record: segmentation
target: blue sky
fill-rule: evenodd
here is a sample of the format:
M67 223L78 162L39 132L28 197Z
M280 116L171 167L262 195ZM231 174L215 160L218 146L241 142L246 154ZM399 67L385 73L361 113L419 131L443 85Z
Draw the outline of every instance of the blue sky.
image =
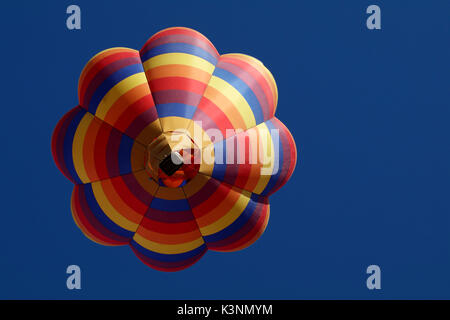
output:
M0 162L3 168L1 254L0 263L0 298L35 299L242 299L307 299L449 298L450 272L450 186L449 109L450 3L446 1L295 1L220 1L112 1L81 1L11 2L3 4L1 15L3 75L1 80L3 120L0 131L4 148ZM84 64L97 52L110 47L121 46L139 49L152 34L169 26L186 26L198 30L212 41L220 53L240 52L255 56L271 70L278 84L279 96L277 116L290 129L297 143L299 160L293 176L286 186L271 197L271 218L266 232L252 247L237 253L208 253L193 267L178 273L161 273L143 265L127 247L102 247L85 238L73 222L70 211L71 183L58 171L51 157L50 140L52 131L60 117L77 104L77 81ZM79 265L82 273L82 289L69 291L66 287L66 267L71 264ZM372 264L380 265L382 290L370 292L366 287L366 267ZM367 30L365 9L372 4L380 5L382 30ZM67 30L66 9L72 3L81 7L81 30Z

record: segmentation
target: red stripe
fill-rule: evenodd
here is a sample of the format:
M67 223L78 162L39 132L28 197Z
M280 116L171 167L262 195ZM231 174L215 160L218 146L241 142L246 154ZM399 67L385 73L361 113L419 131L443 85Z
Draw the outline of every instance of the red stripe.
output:
M108 142L105 151L105 164L108 170L108 177L114 177L120 175L119 160L119 152L122 135L117 129L111 128L109 133ZM127 155L130 156L132 155Z
M225 174L224 179L228 183L235 185L241 188L243 188L248 182L252 167L250 161L249 150L251 150L250 145L251 141L246 131L238 134L232 138L234 142L234 163L227 165ZM237 159L243 160L244 163L239 164ZM229 152L228 146L226 149L227 153ZM241 148L237 149L239 145Z
M114 127L121 131L125 133L133 122L134 121L149 109L155 108L152 96L150 95L146 95L127 107L125 111L119 117L114 124ZM141 132L136 132L131 138L135 139L139 134ZM152 122L158 118L156 117L150 119ZM155 116L156 114L156 108L155 111ZM150 124L151 122L147 123Z
M168 77L162 78L152 80L149 82L150 86L152 92L155 92L167 90L182 90L197 93L195 94L203 95L206 87L205 83L192 79L181 77Z
M53 158L56 165L66 178L75 184L76 182L70 173L66 166L64 158L64 143L68 126L70 125L76 115L80 112L84 112L79 105L65 114L60 120L57 124L53 132L52 137L51 145Z
M166 223L153 220L149 219L148 216L145 216L140 225L149 231L153 231L158 233L167 234L179 234L191 232L195 230L199 230L195 220L183 222L173 223Z
M106 155L107 146L110 134L112 127L103 122L102 123L95 140L94 159L95 163L95 167L97 172L100 179L108 178L109 176L108 171Z
M81 78L79 84L78 97L81 105L83 103L83 107L87 109L89 107L84 102L86 91L91 82L105 67L114 62L121 59L132 57L137 57L140 59L139 53L131 49L129 52L120 52L113 54L109 55L95 63L88 72L82 80Z
M76 185L73 192L72 199L73 206L75 210L74 214L78 217L80 225L86 229L84 230L82 229L83 232L88 234L91 237L99 241L112 245L122 245L128 243L128 240L113 233L99 222L91 211L85 198L83 187L85 186L80 185Z
M200 218L212 212L215 208L220 207L222 203L229 194L231 192L236 192L229 186L221 182L216 191L207 199L201 203L197 206L192 208L195 218ZM203 193L203 190L198 191ZM201 210L198 209L200 206Z
M124 182L121 176L111 179L111 182L116 192L120 198L126 205L130 207L136 212L140 213L144 216L150 203L144 203L139 200L132 192ZM143 210L143 206L146 208Z
M199 104L197 109L202 110L202 114L196 111L193 117L193 121L201 121L203 130L207 130L211 128L215 128L220 130L224 138L226 135L226 129L234 128L227 116L215 104L205 97L203 97ZM203 117L206 115L208 117Z
M241 69L247 72L247 74L257 82L265 95L265 103L259 99L263 112L265 121L273 117L275 108L274 103L274 98L271 91L270 86L267 81L263 74L261 73L251 65L235 57L229 57L225 56L220 58L218 65L222 62L232 64L237 66ZM252 90L256 93L255 87L250 85L250 77L245 77L245 74L236 74L236 70L229 70L244 81L248 85L252 88ZM226 65L220 66L226 70L229 69Z
M280 138L281 146L283 149L283 168L279 168L283 170L279 177L279 180L274 186L268 193L268 195L275 193L278 190L290 179L295 168L297 159L297 155L295 142L291 134L285 125L278 119L274 117L275 118L270 119L274 126L280 130L279 134Z
M255 224L255 222L250 220L237 233L215 244L213 243L208 243L208 248L214 251L219 251L226 252L233 251L237 249L241 250L249 246L255 242L258 238L254 237L263 230L260 229L264 228L264 222L266 217L268 213L268 204L264 204L255 209L261 211L258 219ZM232 242L226 245L220 245L224 242L227 242L231 240ZM248 230L250 226L251 230Z
M142 254L130 244L131 248L135 254L143 263L152 268L159 271L172 272L179 271L185 269L189 267L195 263L205 254L207 250L206 250L195 256L185 260L173 262L167 262L155 260L148 257Z
M176 28L171 28L162 30L150 37L148 41L144 45L141 50L143 52L150 50L146 47L149 46L152 41L159 39L166 36L174 35L178 34L190 36L196 39L200 40L206 44L209 52L216 56L220 56L213 44L203 35L197 31L187 28L174 27Z

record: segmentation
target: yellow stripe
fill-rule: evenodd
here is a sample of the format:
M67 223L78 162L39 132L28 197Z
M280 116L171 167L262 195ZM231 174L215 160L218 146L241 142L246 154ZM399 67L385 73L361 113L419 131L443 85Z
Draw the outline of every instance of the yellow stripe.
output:
M200 126L203 123L200 121L191 121L188 127L187 126L187 131L190 137L194 142L199 149L203 149L212 144L212 141L204 129Z
M107 197L102 188L101 181L98 181L91 184L94 194L99 206L108 218L121 227L129 231L135 232L137 230L138 224L134 223L135 222L130 221L120 214L112 205L107 198Z
M131 167L132 173L141 169L145 169L145 160L144 162L146 152L145 147L138 143L134 142L133 143L131 154Z
M184 191L180 188L172 188L160 186L155 196L158 198L166 200L176 200L185 199Z
M141 170L141 171L133 173L134 176L137 181L142 188L149 194L153 196L154 196L159 186L153 179L150 179L146 171L145 170Z
M110 55L121 51L125 52L128 51L137 53L138 56L139 54L140 53L136 50L124 47L112 47L114 48L109 48L99 52L92 57L86 64L81 73L79 79L79 88L81 88L82 82L81 83L82 78L84 78L87 72L91 70L93 66L94 65L100 61L100 60L94 62L94 61L98 56L103 55L102 59Z
M109 197L108 201L111 205L117 212L128 213L128 220L137 224L141 222L142 218L145 213L146 212L142 213L128 205L128 203L122 199L120 195L115 188L113 184L112 179L108 179L99 181L102 187L102 190L108 190L108 195L105 193L105 196ZM148 206L148 203L142 205L144 206L143 210L147 210ZM110 199L115 200L115 203L109 200Z
M214 65L207 61L197 56L185 53L165 53L153 57L149 59L143 63L144 69L146 71L153 68L164 65L178 64L183 65L192 66L202 70L210 74L212 74L214 70Z
M134 236L134 240L139 244L145 248L151 251L164 254L176 254L188 252L197 248L203 244L204 242L201 237L193 241L181 244L162 244L148 240L143 237L137 232Z
M86 138L86 133L93 119L93 115L86 113L83 117L78 126L75 133L72 148L73 161L75 169L78 175L83 183L89 183L89 178L86 171L84 163L84 157L83 152L84 142Z
M147 82L146 75L142 72L130 76L124 79L118 83L112 88L108 92L103 98L100 103L96 111L95 115L101 119L105 119L107 113L113 104L124 94L130 90L142 84Z
M199 169L199 172L204 174L208 176L212 176L215 160L215 152L214 145L210 143L207 147L202 150L201 151L201 161Z
M194 149L195 147L194 143L191 140L185 129L181 130L182 129L178 130L175 130L171 132L167 132L163 134L166 138L167 142L172 150L190 149Z
M198 174L184 186L182 187L185 193L188 198L192 196L201 190L211 177L202 174Z
M222 217L213 223L209 225L199 228L203 236L207 236L213 234L222 230L228 226L236 220L245 209L247 205L250 200L251 193L247 191L241 190L234 189L230 192L240 192L241 194L235 204L229 212L228 212ZM197 220L198 224L201 224L201 218Z
M137 53L137 50L132 49L125 47L113 47L101 51L96 54L87 62L86 67L87 67L90 62L96 58L101 55L103 55L108 56L104 54L110 52L114 53L114 51L122 50L126 51L135 52Z
M260 177L258 182L253 192L259 194L264 190L268 183L272 175L274 164L275 155L274 154L274 147L272 139L270 133L269 129L265 123L260 124L256 128L258 131L258 148L259 152L258 157L258 163L261 165L260 170Z
M99 243L97 240L90 236L88 232L89 232L87 228L85 228L85 226L78 222L78 217L76 213L75 207L73 202L72 200L71 207L72 217L77 226L87 238L94 242ZM102 242L101 244L103 244Z
M150 144L153 140L155 138L162 132L160 124L160 119L158 118L149 124L141 131L136 139L139 142L145 145L146 145Z
M191 119L188 119L180 117L174 116L170 116L166 117L160 118L162 129L163 132L180 131L184 131L189 126L192 121Z
M274 93L273 91L274 99L274 108L273 113L274 115L277 107L278 99L278 90L276 82L271 72L266 68L265 67L266 73L269 76L270 80L271 84L272 82Z
M227 82L222 79L215 76L212 76L210 81L208 85L222 93L226 97L228 98L235 107L241 115L246 125L246 128L250 128L256 125L256 121L253 113L250 106L245 99L240 93L240 92ZM207 97L208 99L213 100L213 97ZM221 110L223 111L227 114L226 110ZM205 98L207 94L205 91Z
M232 53L228 54L224 54L220 56L222 57L227 56L234 56L239 58L251 64L253 63L257 65L252 65L263 75L266 81L271 82L272 86L269 85L270 90L272 93L274 105L275 108L273 114L275 114L276 106L277 108L278 96L278 91L275 79L269 69L259 60L251 56L243 54L237 53ZM257 66L259 66L262 70L258 70Z

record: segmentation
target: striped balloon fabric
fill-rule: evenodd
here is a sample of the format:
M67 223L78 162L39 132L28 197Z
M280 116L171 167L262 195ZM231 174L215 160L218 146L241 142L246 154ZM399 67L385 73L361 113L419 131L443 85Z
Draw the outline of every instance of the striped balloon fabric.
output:
M216 251L236 251L247 247L259 238L266 228L269 217L269 196L285 184L295 169L297 152L294 139L286 127L274 116L277 104L277 88L273 76L259 60L243 54L219 54L211 42L201 34L191 29L178 27L163 30L152 36L139 51L127 48L111 48L97 54L87 63L80 76L78 89L79 105L67 113L57 124L52 137L52 153L58 169L75 185L72 195L71 208L73 217L77 225L88 238L103 245L129 245L141 261L152 268L163 271L177 271L188 267L200 259L208 249ZM174 155L178 157L179 163L174 162ZM168 171L167 164L174 167Z

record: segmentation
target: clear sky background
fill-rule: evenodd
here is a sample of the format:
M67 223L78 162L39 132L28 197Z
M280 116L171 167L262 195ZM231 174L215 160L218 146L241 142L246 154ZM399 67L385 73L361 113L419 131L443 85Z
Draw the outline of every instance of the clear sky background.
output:
M2 70L1 85L1 167L0 298L65 299L227 299L450 298L450 71L450 1L418 1L164 1L9 1L1 4L0 22ZM138 49L157 31L170 26L192 27L207 36L221 53L239 52L255 56L271 70L278 84L279 98L277 116L290 129L297 143L299 158L296 170L287 185L271 197L271 217L265 234L250 248L234 253L209 252L193 267L177 273L162 273L149 268L139 261L128 247L103 247L88 240L74 224L70 211L71 184L56 168L51 155L50 138L57 121L77 103L77 81L83 66L98 51L117 45ZM80 265L82 274L82 289L70 291L66 288L66 267L71 264ZM366 9L371 3L381 6L382 29L373 31L366 29ZM382 290L369 291L366 287L366 267L372 264L380 265ZM66 9L71 3L81 6L81 30L67 30Z

